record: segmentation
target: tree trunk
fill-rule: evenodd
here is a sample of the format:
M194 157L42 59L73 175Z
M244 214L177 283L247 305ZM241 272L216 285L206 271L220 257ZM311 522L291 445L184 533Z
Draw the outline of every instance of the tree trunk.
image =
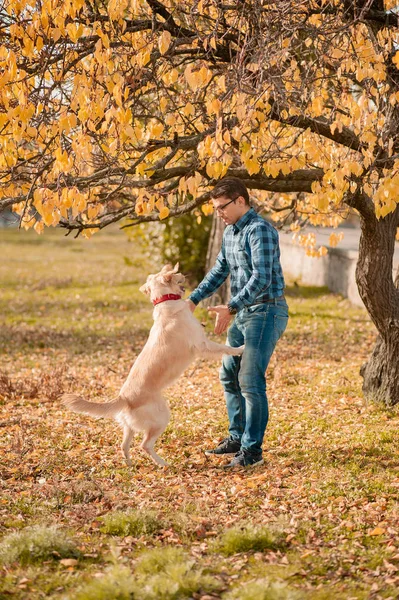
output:
M206 273L210 270L214 264L221 247L223 234L225 227L224 223L214 214L207 252L206 263ZM204 301L204 306L215 306L221 304L227 304L230 296L230 292L229 277L220 288L209 298Z
M360 368L360 373L363 377L363 392L366 399L381 403L388 407L399 403L399 328L396 329L386 342L379 336L375 347L368 361Z
M359 249L359 258L356 271L356 279L360 295L379 333L375 347L367 363L362 366L360 372L363 378L363 390L365 398L382 403L387 406L393 406L399 402L399 270L395 283L393 276L393 257L395 245L395 236L398 224L399 210L380 220L361 217L362 228Z

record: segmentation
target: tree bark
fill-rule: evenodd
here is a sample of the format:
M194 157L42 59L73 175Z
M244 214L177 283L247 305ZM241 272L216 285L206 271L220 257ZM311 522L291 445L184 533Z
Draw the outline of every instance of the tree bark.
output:
M377 338L377 342L369 359L360 369L360 373L363 377L363 385L362 387L365 398L372 401L381 403L388 407L393 406L399 402L399 328L396 327L386 341L380 336Z
M379 333L375 347L368 361L362 365L360 372L363 378L363 391L366 399L382 403L386 406L393 406L399 402L399 269L395 281L393 275L393 257L395 245L395 239L399 218L398 208L395 212L380 220L361 217L361 235L359 249L359 258L356 271L356 279L360 295Z
M221 248L223 235L225 227L224 223L214 214L207 252L206 263L206 273L211 269L215 262L218 254ZM208 307L211 306L215 306L221 304L227 304L230 296L230 280L229 276L222 286L209 298L204 301L204 305Z

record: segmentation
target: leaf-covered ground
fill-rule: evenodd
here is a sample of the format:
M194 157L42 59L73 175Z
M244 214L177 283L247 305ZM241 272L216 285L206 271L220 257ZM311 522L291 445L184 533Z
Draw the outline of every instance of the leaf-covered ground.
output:
M208 460L202 452L226 435L226 416L217 363L196 362L167 393L172 410L172 422L158 443L158 449L171 465L167 470L158 469L138 449L139 438L132 446L133 468L125 467L118 450L122 434L115 423L65 412L57 399L63 391L74 391L91 400L115 397L151 326L151 305L137 290L150 268L150 262L123 234L113 230L96 236L89 242L64 238L59 231L48 232L42 237L3 229L0 233L0 337L1 359L0 390L0 535L0 598L113 599L233 598L257 600L398 598L399 578L399 509L398 414L363 402L359 369L372 348L375 332L365 311L321 289L292 286L287 290L291 319L267 374L271 416L264 447L266 464L251 471L230 473L220 469L220 459ZM213 333L205 312L199 312L211 337Z

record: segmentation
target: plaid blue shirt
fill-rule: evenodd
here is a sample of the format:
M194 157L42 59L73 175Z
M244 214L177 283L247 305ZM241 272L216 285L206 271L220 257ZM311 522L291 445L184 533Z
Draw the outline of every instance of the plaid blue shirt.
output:
M212 295L223 283L230 273L231 277L231 299L228 306L238 311L247 306L283 295L285 285L280 262L280 254L278 233L274 227L260 216L252 208L233 225L227 226L224 232L221 249L214 266L199 285L188 298L195 304Z

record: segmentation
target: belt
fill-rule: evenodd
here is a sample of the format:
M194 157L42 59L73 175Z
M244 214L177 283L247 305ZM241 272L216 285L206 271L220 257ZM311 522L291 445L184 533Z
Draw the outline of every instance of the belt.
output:
M249 306L253 306L266 303L275 303L278 301L285 300L285 296L283 295L281 295L281 296L269 299L259 300L261 301L256 302Z

